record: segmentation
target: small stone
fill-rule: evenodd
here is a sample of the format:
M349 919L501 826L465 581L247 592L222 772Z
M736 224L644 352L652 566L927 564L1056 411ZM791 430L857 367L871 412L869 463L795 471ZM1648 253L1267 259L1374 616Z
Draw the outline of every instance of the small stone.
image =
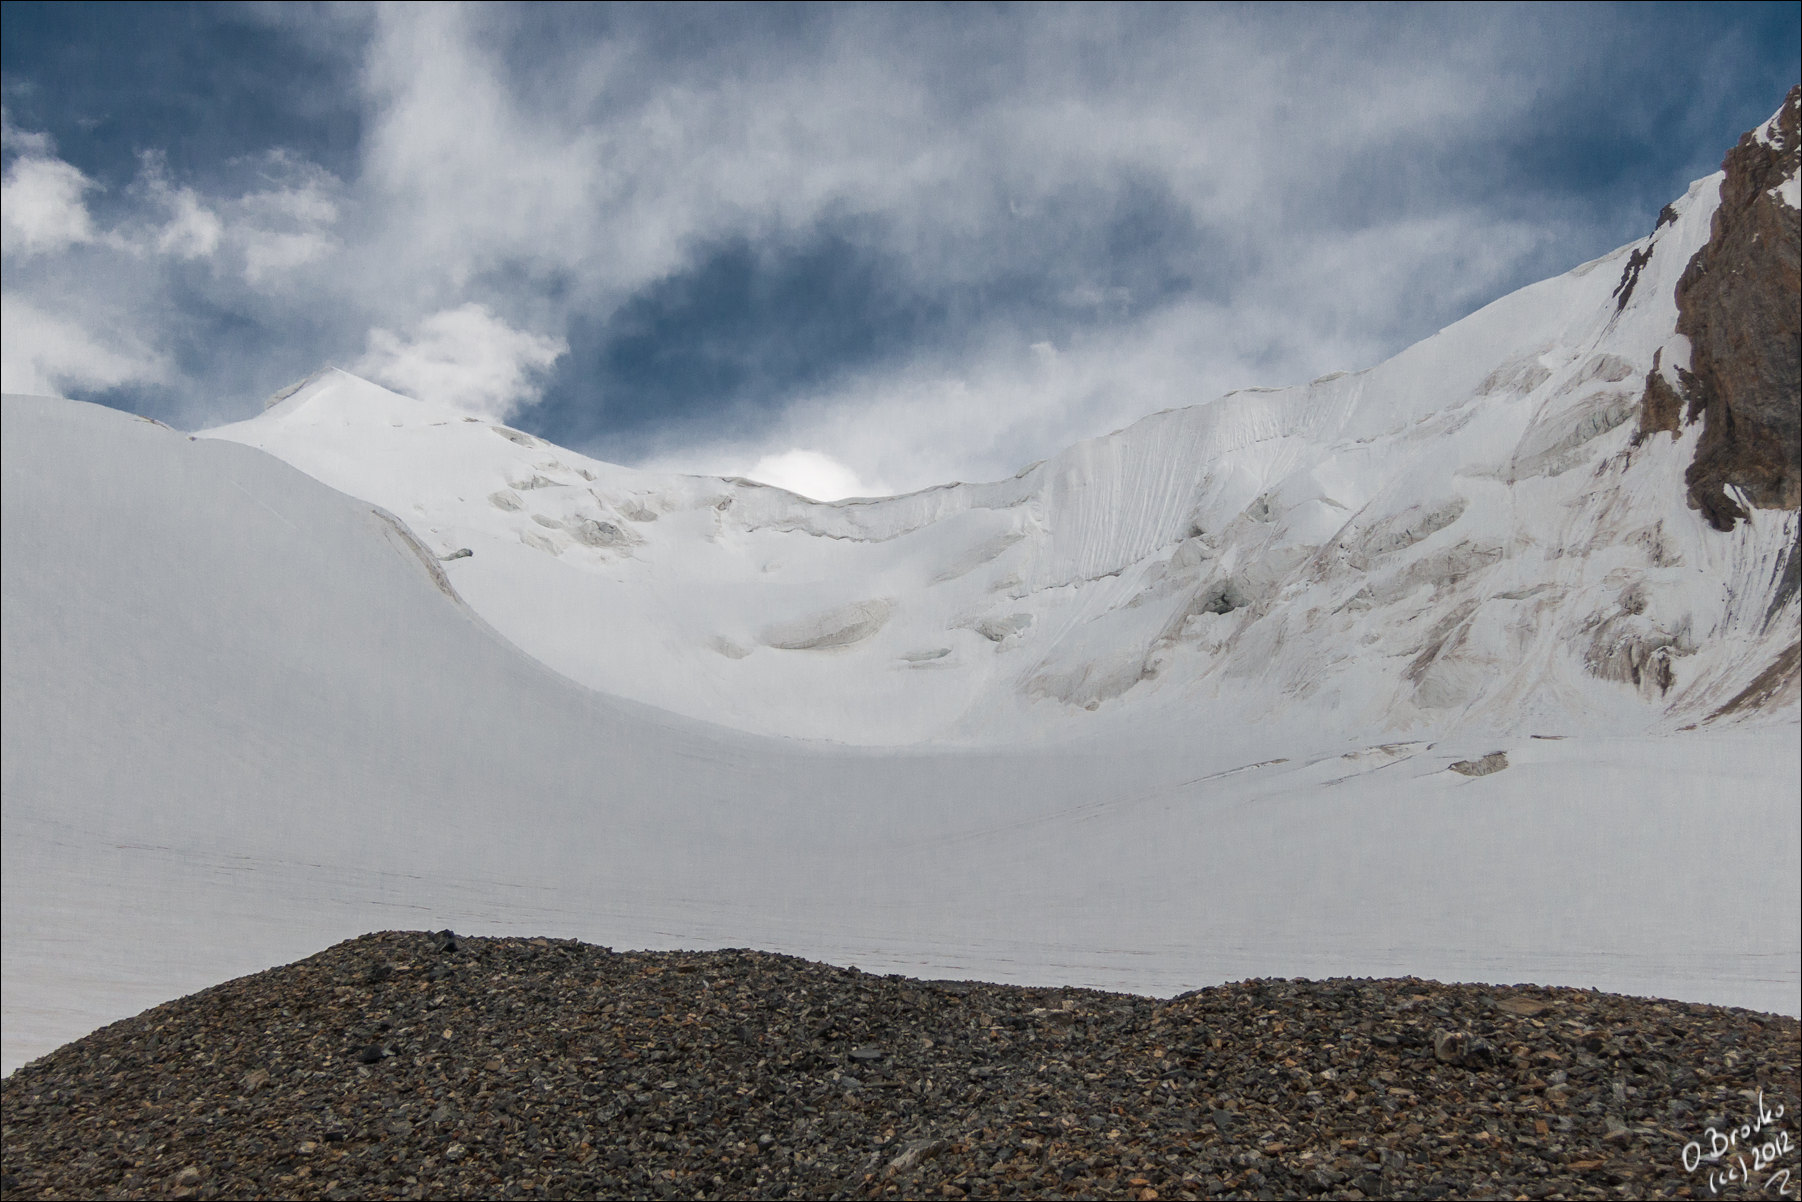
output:
M252 1095L269 1082L271 1074L265 1069L259 1068L246 1073L242 1079L241 1086L242 1093L246 1095Z
M878 1061L884 1058L886 1054L882 1048L872 1045L866 1045L853 1048L849 1054L850 1059L862 1062L871 1062Z
M365 1064L374 1064L383 1059L384 1053L382 1047L378 1044L370 1044L359 1050L356 1054L356 1059Z
M890 1174L905 1172L938 1156L948 1149L949 1145L944 1139L931 1139L915 1142L891 1161L888 1170Z
M1546 1003L1523 997L1508 997L1496 1003L1496 1009L1516 1016L1529 1018L1538 1016L1550 1008Z

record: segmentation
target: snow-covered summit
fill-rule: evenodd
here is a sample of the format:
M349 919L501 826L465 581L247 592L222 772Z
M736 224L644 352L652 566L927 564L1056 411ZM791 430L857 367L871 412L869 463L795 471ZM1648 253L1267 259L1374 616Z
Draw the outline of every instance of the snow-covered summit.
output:
M1742 694L1793 640L1794 602L1773 613L1773 587L1796 539L1795 511L1764 510L1731 532L1713 531L1684 495L1691 444L1636 421L1653 370L1675 382L1688 363L1673 292L1710 232L1722 176L1697 182L1644 240L1498 301L1373 369L1283 389L1246 391L1162 414L1079 444L1000 483L947 485L899 497L819 503L745 480L658 475L605 464L426 399L407 399L340 371L321 373L253 419L206 433L265 449L333 487L392 510L440 557L460 596L516 645L582 685L756 732L874 744L1031 738L1097 726L1093 712L1175 707L1361 734L1440 728L1650 730L1707 720Z

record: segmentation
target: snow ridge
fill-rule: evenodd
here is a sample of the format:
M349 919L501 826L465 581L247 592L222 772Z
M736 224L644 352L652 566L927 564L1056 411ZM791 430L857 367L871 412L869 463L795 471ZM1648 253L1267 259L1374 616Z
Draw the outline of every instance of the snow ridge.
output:
M473 609L540 662L593 689L748 731L874 745L1040 739L1074 727L1096 710L1212 706L1280 722L1288 715L1354 737L1457 727L1657 730L1707 720L1781 654L1785 623L1749 621L1770 602L1765 579L1795 541L1795 514L1772 511L1726 537L1708 530L1681 498L1685 446L1634 430L1647 376L1683 367L1688 343L1675 333L1675 282L1709 232L1722 178L1699 180L1643 240L1496 302L1377 367L1155 414L999 481L825 504L744 480L656 475L603 463L432 402L401 397L341 371L321 372L252 420L206 433L270 451L329 485L400 514L436 554L472 553L444 567Z

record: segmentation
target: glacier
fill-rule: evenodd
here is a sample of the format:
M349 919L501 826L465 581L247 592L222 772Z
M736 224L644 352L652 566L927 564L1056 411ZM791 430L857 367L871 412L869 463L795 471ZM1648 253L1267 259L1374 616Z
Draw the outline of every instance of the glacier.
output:
M321 373L253 419L205 433L265 450L335 488L398 514L437 555L472 552L445 565L460 595L511 642L577 683L694 717L763 734L890 746L1061 738L1085 712L1173 707L1281 723L1295 716L1349 739L1452 729L1642 729L1652 700L1665 730L1703 719L1746 687L1792 637L1752 601L1796 541L1796 514L1779 510L1722 536L1685 502L1682 478L1693 444L1659 434L1633 445L1645 374L1684 362L1673 289L1696 247L1707 241L1720 178L1700 181L1648 239L1498 301L1376 368L1291 388L1243 392L1150 417L997 482L822 504L752 481L654 475L602 463L441 405L399 396L340 371ZM1635 288L1617 303L1630 262Z
M754 481L648 473L601 462L449 407L328 369L283 392L257 418L193 435L68 399L4 399L3 992L5 1070L141 1008L372 929L434 927L575 937L623 948L756 946L883 972L1169 993L1248 976L1389 976L1574 985L1795 1013L1802 1009L1798 721L1794 661L1796 510L1760 509L1730 531L1715 530L1683 495L1693 436L1637 428L1647 380L1688 363L1673 293L1719 204L1721 176L1698 181L1644 240L1497 301L1375 368L1160 412L999 481L821 504Z

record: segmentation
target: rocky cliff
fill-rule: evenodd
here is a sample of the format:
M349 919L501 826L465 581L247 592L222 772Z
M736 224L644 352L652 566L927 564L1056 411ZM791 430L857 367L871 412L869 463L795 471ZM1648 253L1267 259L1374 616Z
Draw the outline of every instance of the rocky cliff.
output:
M1802 216L1796 205L1802 86L1796 87L1770 122L1746 134L1724 159L1720 201L1708 243L1694 255L1677 286L1678 331L1691 341L1690 367L1678 371L1680 387L1673 390L1656 369L1648 380L1643 428L1679 431L1679 410L1687 403L1683 424L1703 423L1687 479L1690 499L1718 530L1728 530L1749 515L1746 507L1796 509L1802 502L1798 412L1802 399Z

